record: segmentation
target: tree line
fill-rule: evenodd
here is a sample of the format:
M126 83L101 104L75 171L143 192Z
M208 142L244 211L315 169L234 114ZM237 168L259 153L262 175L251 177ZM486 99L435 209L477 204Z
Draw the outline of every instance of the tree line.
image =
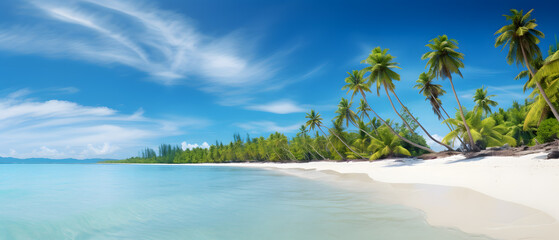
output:
M446 150L478 151L489 147L531 145L552 141L557 138L559 131L559 115L557 111L559 104L559 42L550 46L545 57L538 46L544 34L537 29L536 20L531 17L533 9L525 13L521 10L512 9L505 17L507 24L496 31L495 47L507 49L506 62L511 65L515 64L526 68L516 76L515 80L526 80L522 91L530 91L530 95L523 103L513 102L512 108L494 110L498 104L483 86L475 91L473 99L475 106L471 111L462 106L453 81L456 76L463 78L461 71L465 66L463 62L464 54L458 51L458 41L443 34L429 41L426 53L420 58L426 61L426 71L417 77L415 87L431 107L433 113L450 132L441 140L435 138L419 121L397 95L396 85L401 78L397 71L401 68L387 49L377 47L360 63L367 64L363 69L349 71L342 90L346 90L349 97L340 99L335 118L326 125L320 114L312 109L306 115L306 122L299 130L296 136L289 139L284 134L276 132L267 137L249 138L242 139L237 133L229 144L215 143L207 149L199 148L182 150L179 146L161 145L157 155L153 149L146 149L138 156L118 162L173 163L226 162L235 161L308 161L330 159L338 160L355 159L375 159L398 156L413 156L435 152L426 143L421 133ZM374 95L378 96L384 95L401 122L382 118L366 100ZM440 98L447 93L442 84L447 79L458 106L455 113L449 113ZM354 99L359 102L354 109Z

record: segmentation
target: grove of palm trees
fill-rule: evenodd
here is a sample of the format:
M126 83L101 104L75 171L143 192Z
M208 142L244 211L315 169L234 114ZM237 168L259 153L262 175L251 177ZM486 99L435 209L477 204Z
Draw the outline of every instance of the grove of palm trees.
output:
M319 112L311 110L305 115L306 122L292 138L276 132L267 137L242 138L237 134L229 145L218 142L206 149L199 148L183 150L177 146L161 145L158 156L152 149L147 149L138 157L128 159L123 162L196 163L203 162L256 161L297 161L367 159L371 160L393 157L415 156L436 152L428 146L425 137L445 151L473 152L492 147L511 146L531 146L556 140L559 133L559 42L549 46L539 46L540 39L546 37L537 28L536 20L532 16L533 10L527 11L512 9L505 17L504 25L496 31L495 47L503 48L504 59L509 65L516 64L519 70L518 76L510 81L524 81L523 91L531 93L527 99L513 102L509 109L499 108L494 94L480 83L471 100L475 104L471 110L463 106L463 100L457 93L456 82L464 80L462 70L468 67L463 62L466 56L459 50L459 41L442 34L426 42L425 52L421 58L426 63L425 72L413 79L403 79L399 73L401 67L388 48L376 47L362 61L363 69L348 69L347 78L339 80L341 90L347 91L347 97L340 99L335 118L330 121L323 119ZM425 98L425 104L448 132L442 139L437 139L422 123L398 96L399 81L416 81L416 92ZM389 106L398 118L389 119L379 115L378 109ZM373 98L381 98L387 105L377 106L368 103ZM446 94L452 94L456 102L442 102L441 97Z

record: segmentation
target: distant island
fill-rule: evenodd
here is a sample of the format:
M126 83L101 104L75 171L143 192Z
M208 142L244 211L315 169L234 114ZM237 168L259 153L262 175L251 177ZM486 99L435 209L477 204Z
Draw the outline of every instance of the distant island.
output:
M101 162L103 161L107 161L107 159L75 159L71 158L61 159L37 158L32 158L24 159L8 157L0 157L0 164L88 164Z

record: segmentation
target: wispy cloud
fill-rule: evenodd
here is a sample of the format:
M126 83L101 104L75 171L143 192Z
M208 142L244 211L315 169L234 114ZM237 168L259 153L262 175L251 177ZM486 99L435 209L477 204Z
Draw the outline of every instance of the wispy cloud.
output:
M52 57L68 58L96 63L125 65L147 73L155 81L165 84L174 84L188 82L204 89L253 86L268 80L277 72L278 55L261 58L253 58L254 50L247 46L249 36L243 36L237 32L224 36L210 36L203 33L198 29L185 17L170 11L160 9L155 5L141 1L119 0L71 0L67 1L53 0L27 0L30 6L30 16L37 17L37 23L33 25L16 25L0 30L0 48L5 50L31 54L40 54ZM195 77L196 81L188 81Z
M530 94L528 93L524 93L522 89L523 89L523 85L517 84L512 85L506 85L498 86L490 85L484 86L488 89L488 94L492 95L496 95L494 100L498 100L498 102L509 103L513 100L524 99ZM471 89L467 90L458 92L458 95L463 99L467 101L473 101L473 97L476 89Z
M279 114L285 114L303 112L306 110L303 108L298 104L290 100L280 100L278 101L272 102L264 104L247 106L246 108L251 110L267 112Z
M103 157L124 157L135 152L137 148L146 144L148 140L159 137L183 134L185 128L192 127L200 128L207 125L207 121L200 119L181 119L176 121L155 119L145 117L141 109L132 114L122 114L112 108L84 106L73 102L57 100L40 101L27 97L22 90L13 93L4 98L0 98L0 156L7 156L25 158L34 157L64 158L69 157L80 158Z
M276 132L287 133L291 133L295 131L300 127L302 123L295 124L286 126L280 126L276 123L271 121L253 121L251 122L235 124L239 127L251 133L259 134L262 133L269 133Z

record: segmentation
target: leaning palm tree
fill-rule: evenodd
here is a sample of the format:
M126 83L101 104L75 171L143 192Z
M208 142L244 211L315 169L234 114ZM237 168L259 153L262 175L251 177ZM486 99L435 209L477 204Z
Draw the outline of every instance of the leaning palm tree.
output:
M540 42L539 37L543 38L544 34L534 28L537 26L535 19L531 19L531 13L533 9L524 14L523 15L523 10L510 9L510 15L504 15L506 20L510 21L510 24L504 26L494 34L501 34L496 38L495 47L503 45L503 48L509 45L509 51L507 55L507 62L511 64L515 62L526 67L533 78L536 75L529 61L542 56L540 50L537 44ZM540 82L538 81L534 81L541 95L558 121L559 121L559 114L550 100Z
M310 130L315 130L313 129L317 128L326 136L327 134L323 131L321 127L322 123L322 119L319 113L317 113L313 110L311 110L311 112L307 114L305 118L309 119L308 120L305 124L306 127L309 127ZM344 158L336 149L332 143L328 140L328 141L336 153L343 159L345 159Z
M389 94L389 90L394 93L393 89L395 88L393 81L399 81L401 76L391 69L395 68L399 68L398 63L391 61L395 58L393 56L387 53L388 49L383 50L379 47L376 47L366 59L361 62L366 63L370 65L362 70L364 72L370 72L368 79L369 85L375 83L377 92L377 96L380 96L380 89L384 86L385 91L388 98L394 111L402 120L405 125L410 131L410 132L414 132L414 130L401 115L396 109Z
M350 78L346 78L346 84L342 89L348 89L348 94L351 90L353 96L354 94L360 93L365 104L363 109L368 109L365 111L371 111L383 124L389 128L392 133L397 136L402 140L414 146L429 152L436 152L428 148L413 142L405 138L399 134L383 119L375 112L367 101L365 92L371 92L368 84L362 80L358 81L354 81ZM363 79L362 74L365 72L361 71L357 71L361 75L360 79ZM374 123L371 121L372 125Z
M487 96L488 92L486 88L485 90L483 86L481 88L477 89L476 90L473 99L476 104L474 108L474 111L482 112L486 115L492 112L490 107L494 107L498 105L498 103L490 99L493 97L497 95L488 95Z
M441 110L445 111L447 118L451 118L450 117L443 108L441 103L439 97L445 94L447 92L442 89L442 85L436 84L433 83L433 78L425 73L421 73L416 81L418 83L413 87L419 89L419 93L424 95L429 102L432 107L434 113L440 120L444 120L444 116L442 114Z
M338 108L336 112L338 115L336 115L335 120L343 123L344 122L346 123L346 127L348 127L350 123L355 126L358 130L366 134L370 137L373 138L373 136L359 126L357 124L358 115L351 109L352 102L349 102L346 98L342 98L338 106Z
M391 69L395 68L399 68L397 63L393 61L394 57L387 53L388 49L381 50L381 47L376 47L364 62L365 62L371 65L363 70L370 72L369 81L376 84L377 90L377 94L379 96L380 88L384 87L387 96L394 111L402 120L411 132L412 134L414 131L396 109L390 97L389 91L393 94L403 109L408 113L411 118L426 134L430 138L435 142L445 147L450 151L454 150L450 146L441 142L435 138L428 132L402 103L394 90L395 86L393 81L400 81L400 75Z
M434 77L440 77L444 79L448 78L450 83L456 100L458 104L462 120L469 139L471 150L478 150L471 135L470 129L466 122L466 119L452 80L452 73L455 73L462 77L460 70L464 65L462 61L463 57L463 54L456 51L458 43L455 39L450 39L445 35L432 39L426 46L431 50L422 56L422 60L428 59L427 65L430 73Z
M424 95L432 107L433 111L440 121L441 119L451 131L455 130L446 122L444 122L445 118L442 113L441 110L446 114L446 118L451 118L447 112L442 105L442 101L438 98L446 93L446 91L442 89L442 85L436 84L433 83L433 77L428 75L427 73L421 73L416 81L418 83L413 87L419 89L419 93ZM460 137L457 138L464 146L464 143Z

